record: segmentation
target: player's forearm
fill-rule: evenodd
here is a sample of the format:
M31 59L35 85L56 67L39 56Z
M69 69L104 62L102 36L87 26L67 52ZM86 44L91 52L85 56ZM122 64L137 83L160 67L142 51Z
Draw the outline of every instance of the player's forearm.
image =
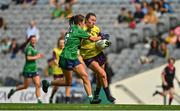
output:
M89 37L89 40L93 41L94 42L95 42L101 39L101 37L99 36L97 37Z
M166 82L164 74L161 75L162 81L163 83L167 83Z
M27 56L27 60L35 60L39 59L39 56L37 55L35 56Z

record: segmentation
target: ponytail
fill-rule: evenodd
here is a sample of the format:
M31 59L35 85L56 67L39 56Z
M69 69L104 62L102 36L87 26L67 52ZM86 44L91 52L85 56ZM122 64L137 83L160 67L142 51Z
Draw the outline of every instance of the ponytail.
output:
M80 23L81 22L83 22L84 18L84 16L80 14L77 15L73 16L72 16L69 21L69 24L70 26L74 24L76 25Z
M74 18L76 17L72 16L69 20L69 24L70 26L74 24Z

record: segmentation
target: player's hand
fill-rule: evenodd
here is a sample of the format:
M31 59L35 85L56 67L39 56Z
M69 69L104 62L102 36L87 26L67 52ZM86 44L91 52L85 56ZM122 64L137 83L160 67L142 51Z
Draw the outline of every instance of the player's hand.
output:
M167 82L163 82L164 86L167 86L168 85Z
M40 54L40 58L43 58L44 56L44 54Z
M100 35L102 40L107 39L108 41L110 37L109 34L101 33Z
M39 58L43 58L44 56L45 55L38 53L40 54L37 54L38 59Z

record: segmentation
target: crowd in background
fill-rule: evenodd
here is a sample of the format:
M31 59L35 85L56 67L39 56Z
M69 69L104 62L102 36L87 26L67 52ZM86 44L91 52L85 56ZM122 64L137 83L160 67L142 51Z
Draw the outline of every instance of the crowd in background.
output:
M142 22L146 24L157 24L159 16L160 17L165 13L174 13L174 11L170 4L164 0L152 0L150 3L144 0L142 1L137 0L133 1L133 3L135 8L135 12L131 12L133 11L127 9L126 7L122 7L120 10L120 12L117 18L117 23L121 24L124 23L128 23L130 28L135 28L136 24Z

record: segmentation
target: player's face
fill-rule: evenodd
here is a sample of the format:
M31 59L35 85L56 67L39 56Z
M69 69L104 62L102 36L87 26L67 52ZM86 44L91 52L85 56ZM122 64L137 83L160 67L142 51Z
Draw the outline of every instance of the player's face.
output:
M82 29L85 25L85 21L83 19L83 21L79 23L79 25Z
M91 15L90 17L86 22L86 26L90 28L92 28L96 23L96 17Z
M170 59L169 63L170 65L174 65L174 60L172 59Z
M31 39L31 43L34 47L36 43L37 42L36 37L32 37Z
M59 40L59 46L60 48L64 48L64 40Z

